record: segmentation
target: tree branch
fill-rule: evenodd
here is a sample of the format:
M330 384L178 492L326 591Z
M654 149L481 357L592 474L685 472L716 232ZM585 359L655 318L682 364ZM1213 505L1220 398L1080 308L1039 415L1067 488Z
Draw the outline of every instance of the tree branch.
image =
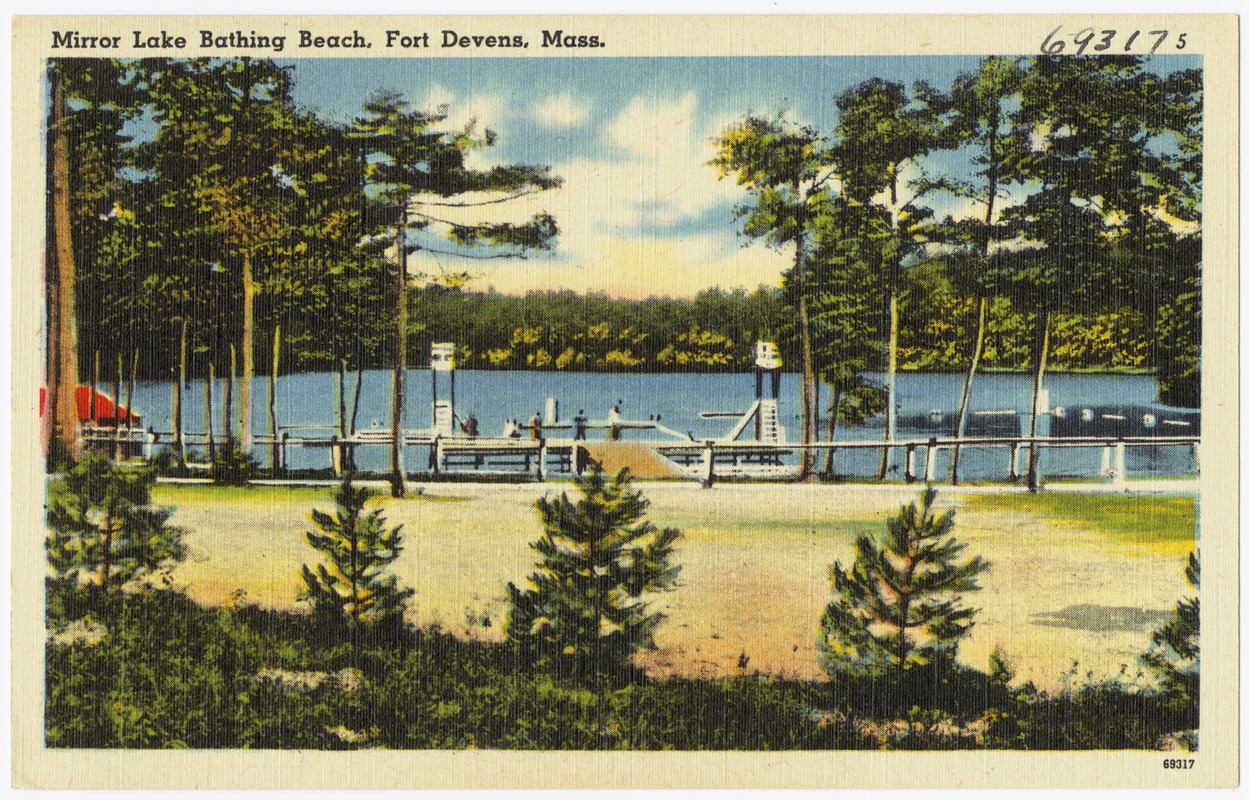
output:
M479 260L506 259L519 259L523 260L527 259L527 255L523 252L497 253L491 254L476 254L470 253L449 251L421 246L417 246L416 251L449 256Z
M459 208L483 206L508 202L529 195L535 194L546 189L536 188L512 194L506 197L476 202L432 202L416 201L416 206L447 207L452 207Z

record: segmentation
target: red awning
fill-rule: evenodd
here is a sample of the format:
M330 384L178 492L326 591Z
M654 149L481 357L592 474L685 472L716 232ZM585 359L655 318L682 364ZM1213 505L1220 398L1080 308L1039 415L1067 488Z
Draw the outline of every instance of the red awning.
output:
M95 418L98 424L111 426L116 418L121 424L142 425L142 420L140 416L123 407L115 411L114 400L105 394L96 390L95 395ZM87 422L91 420L91 405L92 389L88 386L77 386L75 393L79 422ZM41 387L39 398L40 415L43 416L46 403L46 387Z

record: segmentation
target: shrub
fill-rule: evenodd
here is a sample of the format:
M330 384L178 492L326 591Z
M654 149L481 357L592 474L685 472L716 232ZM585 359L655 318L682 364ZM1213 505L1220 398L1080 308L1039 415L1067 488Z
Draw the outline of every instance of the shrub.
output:
M888 519L885 532L878 537L860 536L855 543L855 561L848 571L837 561L829 571L833 597L821 618L822 634L818 643L824 668L831 677L874 677L890 675L900 680L905 670L930 664L953 666L959 641L971 627L975 610L963 606L961 593L979 589L975 579L990 566L978 556L956 564L956 560L966 547L949 535L954 525L953 511L934 517L931 508L937 492L929 486L917 502L901 508L898 514Z
M256 474L258 467L258 462L249 453L236 445L216 449L211 468L211 477L215 483L231 486L245 486Z
M627 468L609 480L598 468L574 482L581 496L575 503L565 493L558 499L542 498L535 504L544 529L543 536L531 545L542 557L525 590L508 583L511 608L506 625L507 638L537 667L585 680L595 675L622 678L631 673L631 655L641 648L653 646L653 630L665 615L650 611L642 595L672 589L680 568L669 562L679 530L668 528L660 530L643 518L649 503L640 492L631 489Z
M90 586L97 605L102 605L105 598L123 586L173 566L184 557L180 529L167 524L172 510L151 505L150 492L155 479L152 468L119 468L101 455L88 454L68 471L64 477L49 484L46 545L49 570L49 617L65 620L79 616L84 609L72 610L78 587Z
M363 507L372 494L364 487L355 487L349 475L343 481L335 495L337 510L333 515L313 509L309 515L319 530L305 532L306 541L325 559L314 570L305 565L301 569L306 589L297 599L311 603L317 619L331 626L345 627L355 652L359 651L361 633L366 626L379 633L401 628L405 601L414 593L412 589L399 587L395 576L386 571L402 551L402 526L388 527L380 509L364 514Z

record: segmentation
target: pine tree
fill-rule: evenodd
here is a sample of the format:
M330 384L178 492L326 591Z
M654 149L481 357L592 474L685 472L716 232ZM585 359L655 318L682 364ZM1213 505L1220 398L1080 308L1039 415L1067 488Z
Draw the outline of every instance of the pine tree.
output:
M1199 699L1200 659L1199 636L1199 598L1191 597L1178 600L1171 617L1153 634L1151 647L1142 657L1142 661L1153 670L1158 677L1163 690L1197 707ZM1195 553L1190 555L1185 574L1188 582L1195 592L1199 590L1200 580L1199 562Z
M330 514L314 509L309 513L319 532L305 531L306 541L325 558L313 571L307 564L301 568L307 589L296 599L310 602L317 617L326 624L346 629L354 654L359 652L361 630L367 627L379 630L401 627L405 601L415 593L411 588L399 588L396 576L386 572L402 551L402 526L388 527L380 509L365 514L362 509L373 493L362 487L356 487L348 475L335 494L336 514Z
M650 610L642 595L673 589L680 568L669 563L679 531L671 528L659 529L643 518L650 502L631 486L627 468L609 480L599 468L574 482L581 496L575 503L565 492L559 499L541 498L535 504L544 529L542 537L530 545L543 557L525 590L508 583L511 607L506 626L507 637L538 667L581 679L603 676L622 677L630 672L630 656L639 649L653 646L653 630L666 616Z
M961 639L971 627L975 610L963 606L961 593L978 590L977 577L990 566L979 555L961 563L954 563L966 546L949 536L954 524L953 511L934 517L931 508L937 492L928 486L917 503L912 502L888 520L885 533L877 537L862 535L855 542L855 561L848 571L837 561L829 571L833 598L821 618L822 634L819 644L824 669L832 677L901 677L904 670L923 665L952 665Z
M156 477L153 469L122 469L98 454L88 454L70 469L66 475L49 486L46 545L50 570L50 589L73 589L84 584L89 585L101 610L106 599L124 586L172 566L184 557L181 529L167 524L172 510L151 505L150 491Z

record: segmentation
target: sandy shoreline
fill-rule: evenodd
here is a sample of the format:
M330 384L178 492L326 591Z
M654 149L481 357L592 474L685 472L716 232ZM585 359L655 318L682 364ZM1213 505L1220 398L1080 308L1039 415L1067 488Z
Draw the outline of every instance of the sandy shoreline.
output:
M644 482L637 485L651 502L649 517L657 526L682 529L675 560L682 566L679 588L654 602L670 617L656 632L658 649L641 657L652 674L706 677L737 674L740 656L749 658L747 670L805 678L820 678L815 646L819 617L829 597L827 570L834 560L850 561L854 536L879 530L887 516L918 493L916 486L724 485L706 491L689 482ZM984 488L940 489L939 505L957 508L956 536L993 565L967 602L981 611L959 654L964 664L983 669L994 646L1006 653L1022 679L1056 689L1074 660L1098 677L1111 677L1125 664L1132 675L1154 625L1187 590L1182 570L1192 542L1160 546L1151 539L1143 516L1139 538L1003 507L980 507L973 496ZM529 545L541 532L532 502L543 495L574 491L570 484L436 484L413 484L408 499L377 498L390 524L404 524L407 545L395 568L401 582L416 589L409 618L419 626L435 623L458 635L499 640L506 613L506 583L524 581L535 560ZM241 590L250 602L291 609L301 588L299 565L313 562L316 553L302 541L311 506L332 510L329 490L255 488L224 496L211 489L160 488L155 500L176 508L172 522L185 528L190 558L174 572L174 582L201 603L224 603Z

